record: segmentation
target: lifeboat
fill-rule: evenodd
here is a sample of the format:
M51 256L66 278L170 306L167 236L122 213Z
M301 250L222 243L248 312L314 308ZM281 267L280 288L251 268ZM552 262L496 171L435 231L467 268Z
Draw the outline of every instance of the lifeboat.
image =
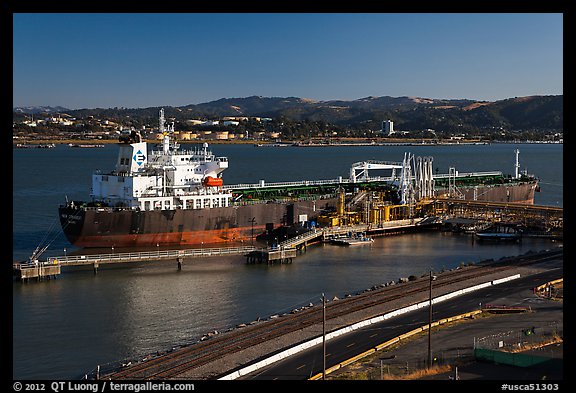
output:
M203 179L202 183L204 187L221 187L223 184L223 180L220 178L210 177L212 176L208 176Z

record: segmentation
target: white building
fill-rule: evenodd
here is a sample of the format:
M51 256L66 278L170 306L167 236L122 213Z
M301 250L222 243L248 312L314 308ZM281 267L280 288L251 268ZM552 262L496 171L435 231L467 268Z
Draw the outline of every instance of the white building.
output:
M382 122L382 133L389 135L393 134L394 132L394 125L393 121L389 120L387 120Z

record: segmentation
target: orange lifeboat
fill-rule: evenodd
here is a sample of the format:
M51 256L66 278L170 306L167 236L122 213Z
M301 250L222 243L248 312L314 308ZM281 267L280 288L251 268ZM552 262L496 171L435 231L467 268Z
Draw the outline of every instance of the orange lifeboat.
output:
M208 176L203 179L202 183L204 187L221 187L223 184L223 180L220 178L216 178L209 176Z

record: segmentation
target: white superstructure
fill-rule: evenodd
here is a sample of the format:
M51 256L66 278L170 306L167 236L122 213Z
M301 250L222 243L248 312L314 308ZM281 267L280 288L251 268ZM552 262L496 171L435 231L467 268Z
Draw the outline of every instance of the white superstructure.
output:
M164 136L160 148L148 150L147 142L142 142L139 134L132 133L133 138L125 140L119 147L118 157L115 170L109 173L95 173L92 177L92 190L91 197L112 206L146 210L199 209L229 206L232 196L230 192L223 190L221 174L228 166L228 158L214 156L205 142L201 148L190 150L180 150L180 145L170 141L170 135L174 130L174 126L165 126L164 112L161 108L160 113L159 129Z

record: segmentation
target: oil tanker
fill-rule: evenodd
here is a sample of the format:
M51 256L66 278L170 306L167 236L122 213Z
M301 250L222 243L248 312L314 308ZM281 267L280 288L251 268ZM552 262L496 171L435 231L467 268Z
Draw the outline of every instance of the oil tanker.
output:
M349 208L362 205L362 198L371 193L377 193L382 202L392 205L406 205L417 199L444 195L473 200L484 200L532 204L539 182L535 177L519 173L518 156L515 176L505 176L501 172L459 173L451 168L449 175L432 174L432 157L418 158L406 154L402 162L368 161L352 164L348 178L282 183L264 183L233 185L223 185L222 173L228 166L228 158L215 156L206 143L193 149L184 149L171 137L175 125L166 124L163 110L160 110L159 128L163 135L162 143L149 149L137 131L121 135L115 169L108 172L95 171L92 175L92 188L89 201L67 201L59 207L59 217L63 231L69 242L78 247L107 247L194 246L213 244L253 242L259 235L290 227L317 222L318 218L334 212L347 195ZM387 176L371 176L369 170L387 170Z

